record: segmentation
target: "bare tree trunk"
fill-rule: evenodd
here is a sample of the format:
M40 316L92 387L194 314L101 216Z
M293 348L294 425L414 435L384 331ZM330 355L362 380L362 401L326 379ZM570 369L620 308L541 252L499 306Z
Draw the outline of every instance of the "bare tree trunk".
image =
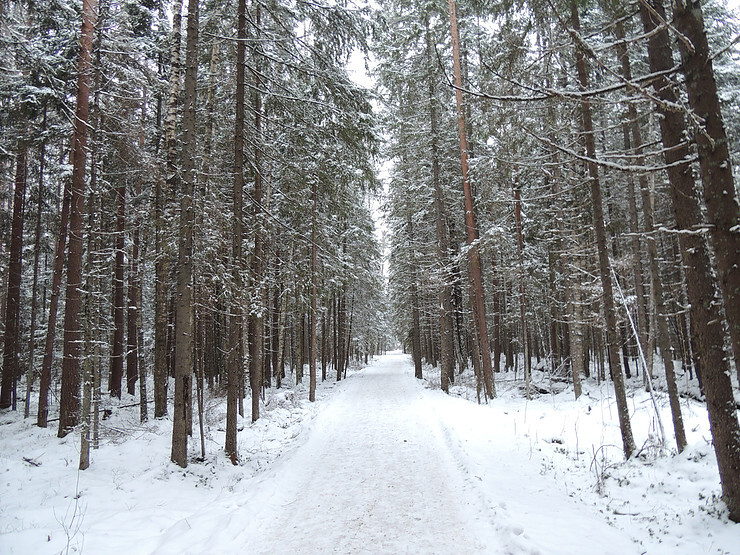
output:
M169 279L171 252L169 237L172 220L170 213L171 198L175 191L179 189L179 170L177 166L177 145L176 128L181 76L181 28L183 0L174 0L172 7L172 29L170 61L171 70L169 94L167 104L167 114L164 127L166 154L166 178L164 182L159 176L155 183L155 245L156 249L155 276L154 358L154 416L159 419L167 414L167 404L169 365Z
M236 83L234 149L233 221L232 250L232 291L230 312L227 404L225 450L232 463L236 464L238 460L237 429L237 401L239 393L239 379L241 366L240 349L243 328L241 295L242 285L241 273L243 260L242 251L242 235L244 172L244 138L245 100L246 0L239 0L237 6L237 38Z
M601 282L603 291L602 305L606 324L606 338L608 359L614 385L625 458L630 459L635 448L629 416L623 371L619 358L617 339L617 324L614 306L610 266L603 210L601 189L598 172L598 167L595 162L589 162L588 165L593 213L593 222L597 246ZM590 103L588 97L580 101L586 154L590 160L595 160L595 144ZM576 60L579 82L582 90L588 89L588 77L585 58L583 51L576 49ZM576 33L580 31L580 23L577 4L574 0L570 2L571 12L571 22Z
M517 240L517 245L519 292L520 321L522 338L522 351L524 358L525 370L525 389L527 399L531 399L530 383L531 377L531 370L530 347L528 340L528 328L526 318L526 299L524 277L523 250L523 238L521 216L521 193L517 182L514 192L514 202L515 220Z
M737 266L740 253L740 233L737 228L740 217L740 206L737 199L728 142L722 117L720 105L700 2L696 0L677 0L672 3L675 27L689 40L678 42L683 63L681 67L686 79L689 103L693 111L702 123L703 128L695 136L698 152L707 215L711 225L709 237L715 256L726 317L728 321L737 375L740 380L740 271ZM735 512L740 519L740 497ZM740 489L740 477L737 485Z
M473 317L477 330L480 352L485 393L488 398L494 398L496 393L491 361L491 356L486 317L486 312L479 250L477 245L478 235L475 219L475 211L468 168L468 150L466 130L465 111L462 92L462 80L460 56L460 41L457 23L456 6L455 0L449 0L449 10L453 50L453 62L455 77L455 86L461 159L462 176L465 204L466 235L469 249L471 286L473 290Z
M13 209L13 217L11 231L8 273L8 278L3 359L2 386L0 394L0 409L15 408L16 388L17 381L20 374L20 303L22 272L23 221L25 195L27 184L27 145L21 142L17 148Z
M251 398L251 416L253 423L259 418L260 408L259 404L262 382L264 323L262 312L263 304L263 250L264 232L262 176L262 148L261 144L262 122L262 101L260 89L261 83L259 72L255 71L255 85L253 93L253 105L255 117L254 181L253 204L253 210L255 225L251 277L252 298L250 307L249 350L250 358L249 363ZM261 8L259 4L255 8L254 23L257 35L261 32ZM257 56L261 56L260 48L257 46Z
M316 374L317 321L318 309L317 305L318 287L317 246L316 242L317 238L317 183L315 179L312 186L312 216L311 239L311 295L309 321L309 347L308 351L309 359L309 400L314 403L317 377Z
M490 257L491 261L492 284L493 290L493 369L496 374L502 371L500 367L502 350L501 327L501 279L496 260L496 252L492 252Z
M410 283L412 311L412 327L411 331L412 349L412 357L414 365L416 379L423 379L422 367L420 310L417 283L417 272L415 258L412 252L411 259L409 262L411 275ZM408 241L413 244L413 225L410 211L407 215Z
M94 29L97 18L97 0L83 0L82 20L76 106L72 155L73 171L71 188L69 229L70 233L67 263L67 280L64 329L64 351L62 367L62 380L58 437L64 437L77 425L79 417L79 397L80 389L79 358L81 338L79 316L81 300L82 268L82 255L83 245L82 238L85 195L85 180L87 145L87 126L89 111L89 85L92 66L91 57Z
M653 217L648 180L646 176L641 174L639 178L645 232L647 244L648 266L651 276L651 298L655 306L656 329L651 335L657 334L659 347L663 358L675 437L679 454L683 451L687 444L681 411L669 335L662 283L659 272L657 248L655 243ZM631 102L628 106L627 118L630 123L631 141L638 155L637 164L643 165L642 148L643 141L636 106ZM622 73L627 82L632 80L631 65L626 45L621 41L625 35L623 24L620 19L615 27L618 44L617 49L622 65ZM640 316L640 301L644 293L636 290L638 297L638 317L642 326L647 327L646 317ZM634 230L633 243L640 243L637 234L637 214L630 214ZM652 351L650 342L641 337L640 342L651 361ZM641 277L639 256L635 256L635 280ZM630 144L630 134L626 134L625 139L626 146ZM648 364L646 371L652 373L652 365ZM630 205L635 204L631 198Z
M113 323L114 327L110 361L109 390L111 397L121 398L124 352L124 326L125 312L124 289L124 261L126 198L126 183L123 179L116 192L117 207L114 246L115 257L113 285Z
M584 373L584 349L585 343L580 283L576 283L573 279L568 279L568 298L570 319L568 327L570 332L571 357L572 377L573 381L575 398L578 399L582 392L581 378Z
M438 130L437 95L433 70L435 66L432 56L434 47L429 29L429 19L426 15L426 57L429 70L428 81L428 87L430 122L430 144L432 168L432 179L434 190L434 198L437 245L437 263L440 271L439 298L440 365L441 389L448 394L450 381L454 379L455 360L454 327L452 300L452 280L449 257L450 248L449 243L449 231L447 227L440 173L440 159L438 141Z
M188 0L187 36L186 41L186 62L184 88L185 94L183 122L182 153L182 164L183 174L180 204L179 246L176 291L177 297L175 323L176 336L175 343L175 390L171 460L182 467L187 467L187 454L188 418L192 404L193 346L192 261L193 227L193 199L195 175L197 72L198 62L197 58L199 11L198 0Z
M140 211L135 209L132 218L133 234L131 252L131 260L129 277L128 334L127 362L128 392L134 395L134 384L131 383L130 376L135 375L139 382L140 414L140 421L144 422L148 419L146 377L146 369L139 359L142 355L141 351L143 340L141 294L141 277L139 261L140 231L142 220L139 215ZM139 131L139 147L142 152L145 144L144 128L146 115L146 89L142 93L141 118L141 127ZM135 192L134 207L138 206L141 200L143 173L137 179Z
M138 357L138 341L139 331L138 327L140 296L139 265L139 231L141 222L137 216L138 210L133 209L132 214L132 241L129 262L128 284L127 293L128 298L127 315L127 338L126 361L127 392L131 395L135 394L136 382L139 378ZM136 186L134 202L138 201L141 194L141 177L138 177ZM140 146L143 146L143 134L140 138ZM140 383L140 388L145 387L145 383Z
M99 365L99 341L95 340L94 334L100 325L100 312L96 296L100 288L99 279L92 269L100 262L98 239L102 234L102 216L98 222L100 203L97 181L95 148L91 156L91 168L90 190L88 196L88 229L87 248L88 254L85 266L85 289L83 311L86 324L84 331L84 345L85 355L83 363L83 397L81 417L82 422L80 433L81 439L79 469L84 470L89 467L90 460L91 434L93 426L93 415L91 415L97 369ZM99 416L96 411L95 417Z
M325 310L322 315L321 332L321 355L322 377L322 382L327 379L327 353L328 347L327 324L327 316Z
M37 417L37 426L46 428L48 419L49 393L51 382L51 369L53 360L59 299L65 256L71 197L70 180L64 179L64 185L63 198L60 215L59 231L57 237L53 266L49 306L49 312L47 320L47 331L45 341L45 348L40 377L39 392L39 401Z
M714 300L719 287L712 273L709 251L703 237L696 233L679 233L678 238L685 268L688 298L690 305L693 335L696 340L696 353L701 365L702 379L707 402L707 407L724 499L728 506L731 520L740 521L740 431L732 391L729 362L725 355L722 323L716 315ZM694 182L688 160L689 149L684 139L685 127L682 114L669 109L664 103L657 107L661 114L660 125L670 184L670 190L677 227L682 231L696 231L702 224L700 206L694 192ZM640 4L640 13L645 32L649 35L648 52L651 72L658 74L673 66L669 35L665 27L659 28L666 19L662 0L646 0ZM677 100L673 88L666 78L659 76L653 83L658 97L672 106Z
M30 414L31 389L36 377L34 356L36 343L35 339L36 329L36 323L38 311L38 279L40 260L42 225L43 189L45 173L45 142L42 142L40 149L39 172L37 204L37 208L34 239L34 254L30 329L29 336L28 357L29 365L27 373L27 378L24 413L24 418L28 418ZM44 115L43 129L46 130L46 111Z

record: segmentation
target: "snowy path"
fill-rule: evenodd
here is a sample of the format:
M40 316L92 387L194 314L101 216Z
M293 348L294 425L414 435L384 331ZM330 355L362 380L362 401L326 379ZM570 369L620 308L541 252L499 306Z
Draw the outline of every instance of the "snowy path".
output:
M407 356L389 355L342 383L339 390L320 411L303 445L281 459L271 470L239 485L245 489L228 499L239 504L227 507L211 506L175 524L157 541L156 553L240 552L253 554L324 553L635 553L637 547L626 537L552 486L552 478L543 477L525 453L509 452L494 439L495 430L481 430L471 421L483 408L427 390L413 379Z

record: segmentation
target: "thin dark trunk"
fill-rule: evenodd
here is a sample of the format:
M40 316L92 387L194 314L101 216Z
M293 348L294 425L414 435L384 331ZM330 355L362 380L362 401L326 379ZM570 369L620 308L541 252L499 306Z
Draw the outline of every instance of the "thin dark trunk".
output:
M321 332L321 360L322 378L322 382L327 379L327 347L328 343L327 332L327 316L325 310L322 315Z
M94 29L97 17L97 0L83 0L82 22L76 107L72 153L73 167L70 202L69 239L67 265L67 280L64 328L64 349L62 368L62 382L60 404L59 437L64 437L77 425L79 417L79 393L80 387L79 360L81 337L79 316L81 305L83 230L83 220L85 209L85 177L87 154L87 127L89 111L89 88L92 65L91 57Z
M641 174L639 178L648 260L648 267L651 277L651 296L655 309L656 330L651 331L654 336L657 331L659 349L663 358L675 437L679 454L683 451L687 444L674 368L662 282L659 271L657 249L654 234L653 213L651 205L650 187L646 176ZM631 132L625 136L625 143L630 144L630 138L638 157L637 164L643 165L642 148L643 140L635 104L630 102L627 114ZM622 74L628 82L632 80L631 64L626 45L621 42L625 35L623 24L619 21L615 28L618 41L618 52L622 65ZM640 343L646 355L652 360L652 353L649 344L641 334ZM638 318L643 326L647 328L647 316L640 317L640 303L642 293L636 288L638 299ZM637 224L637 215L631 213L632 226L635 227L633 241L639 244ZM635 256L635 279L637 284L641 276L639 256ZM651 364L646 371L652 374ZM635 202L630 198L631 206ZM632 198L635 194L630 192Z
M253 422L259 418L259 401L262 384L262 366L264 325L261 307L263 300L262 284L263 270L263 229L264 223L262 205L262 148L261 144L262 122L262 99L260 90L261 82L259 71L255 71L255 86L253 92L253 104L255 119L254 179L253 208L255 225L252 264L251 272L252 276L253 301L261 305L251 307L250 314L249 348L250 360L250 385L252 402L251 407L251 417ZM261 7L257 4L254 17L255 33L259 36L261 28ZM257 57L261 55L257 46Z
M112 397L121 398L124 352L124 338L125 308L124 293L125 289L124 282L124 254L125 236L126 190L125 181L122 181L116 192L117 209L116 218L116 229L114 243L115 256L113 286L113 324L114 328L110 359L109 392Z
M36 343L35 339L38 308L38 280L40 260L42 229L43 186L44 182L45 158L45 145L43 142L40 148L39 172L37 206L34 240L34 254L30 330L29 335L28 358L29 363L24 412L24 418L28 418L30 414L31 389L36 377L34 356ZM44 116L43 128L46 129L46 112Z
M450 381L454 381L455 357L453 307L452 309L452 280L449 257L450 251L449 231L446 224L446 218L441 180L440 158L438 140L438 129L437 96L435 82L433 55L433 47L428 18L426 20L426 54L429 71L428 82L429 109L430 119L430 143L435 212L437 247L437 262L440 272L439 303L440 363L441 389L448 394Z
M231 298L229 336L229 354L225 450L232 463L236 464L238 459L237 442L237 405L239 390L238 386L241 363L239 347L242 335L241 291L242 287L242 235L244 172L244 139L245 105L246 0L239 0L237 6L237 36L235 129L234 136L233 230L232 241L232 272L233 288Z
M316 370L317 324L316 320L318 312L317 306L318 286L318 279L317 247L316 243L317 237L317 182L314 180L312 188L312 216L311 239L311 302L309 318L309 346L308 350L309 362L309 401L315 402L316 380Z
M128 285L127 335L126 366L127 392L131 395L135 394L136 383L139 378L138 357L138 340L139 332L138 325L140 286L139 277L139 227L140 223L135 210L131 224L133 228L131 249L129 262ZM141 194L141 178L138 178L135 193L136 201ZM141 137L139 146L143 146L143 137ZM145 385L141 382L140 387Z
M143 363L143 352L142 305L140 257L140 230L143 222L138 210L135 210L132 223L133 231L129 285L128 335L127 374L137 376L139 383L140 415L141 422L148 421L146 374L146 369ZM141 118L141 127L139 131L139 149L143 151L145 144L144 128L146 121L146 89L142 93ZM135 200L137 204L141 202L143 171L137 180L135 192ZM129 379L129 393L134 395L134 388Z
M8 278L3 358L2 385L0 396L0 409L13 407L15 411L16 386L20 373L20 313L22 270L23 224L25 195L27 184L27 144L20 143L17 150L13 203L13 216L11 230L8 272Z
M171 250L169 236L172 222L170 207L174 193L179 190L179 177L176 128L181 76L181 16L183 0L176 0L172 7L173 16L170 60L171 70L169 95L167 105L167 114L164 127L166 152L166 181L158 177L155 184L155 230L156 252L155 276L154 363L154 416L159 419L167 414L168 377L170 373L170 354L171 338L169 300L169 281Z
M601 284L603 292L602 304L606 326L606 343L609 365L614 385L625 458L629 459L633 454L635 446L632 434L623 373L619 358L617 338L617 325L614 307L611 274L603 209L603 202L597 164L589 161L588 166L593 214L593 222L597 246ZM580 101L586 154L590 160L595 160L595 143L590 102L587 97ZM585 57L581 49L576 49L576 61L580 87L583 91L588 89L588 76ZM571 22L576 33L580 32L580 23L577 2L571 1Z
M175 385L171 460L182 467L187 467L187 440L192 403L193 345L192 259L193 237L193 198L195 177L197 72L198 61L197 57L199 14L198 0L188 0L188 8L184 89L185 95L184 102L182 148L182 187L180 195L180 219L176 291L177 297L175 316Z
M48 419L49 393L51 382L51 369L53 360L59 299L65 256L71 197L70 180L64 179L63 199L60 214L59 230L55 247L48 315L44 354L40 376L39 393L39 402L37 418L37 425L46 429Z
M524 359L525 387L525 392L527 399L531 399L530 383L531 377L530 347L528 339L528 328L526 318L526 299L524 277L523 248L523 239L521 215L521 193L517 182L514 192L514 201L515 221L517 240L517 247L518 269L520 319L522 343L522 351Z
M415 376L418 380L423 378L422 370L421 337L420 310L417 286L417 271L412 253L412 260L410 260L410 267L411 277L410 281L412 312L412 327L411 331L412 349L412 355L415 371ZM407 221L408 226L409 242L413 242L413 228L411 215L409 213Z

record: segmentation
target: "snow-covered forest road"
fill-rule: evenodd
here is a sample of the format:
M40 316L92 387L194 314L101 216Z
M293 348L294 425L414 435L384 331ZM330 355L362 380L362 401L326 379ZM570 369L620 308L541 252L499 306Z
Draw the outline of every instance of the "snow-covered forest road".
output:
M428 390L415 380L407 356L391 353L339 385L339 389L321 408L302 445L279 460L270 470L240 484L226 506L210 505L174 524L160 538L155 549L158 553L537 553L636 553L638 548L625 536L555 486L552 476L541 476L539 463L509 443L513 430L500 430L480 418L485 408Z
M737 553L737 527L723 516L705 409L694 401L684 406L690 446L682 455L650 457L654 412L638 381L631 397L634 425L645 455L623 463L614 400L610 384L591 384L576 402L569 389L527 401L512 373L497 375L498 398L486 406L475 403L471 371L460 377L448 396L439 390L438 372L428 367L424 381L415 379L409 356L392 352L338 383L328 380L319 384L317 403L308 402L305 384L267 391L259 421L239 420L239 465L233 466L223 452L225 403L221 396L206 399L206 459L201 461L198 430L190 445L190 464L183 469L169 461L172 422L167 417L139 423L138 407L113 407L111 416L102 422L101 443L88 470L78 472L79 433L58 439L54 428L41 428L14 413L0 414L0 554L71 553L116 555L391 554L616 554Z

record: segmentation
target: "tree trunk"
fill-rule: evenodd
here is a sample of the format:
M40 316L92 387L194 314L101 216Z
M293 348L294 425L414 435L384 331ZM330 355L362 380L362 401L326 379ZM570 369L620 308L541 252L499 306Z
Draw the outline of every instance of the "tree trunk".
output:
M139 249L139 222L134 220L132 242L129 262L128 284L127 331L126 367L127 391L130 395L134 395L136 383L139 377L138 366L138 327L139 305L139 269L138 265ZM139 196L141 192L141 185L140 180L137 184L136 195Z
M187 467L187 445L189 409L192 405L193 345L192 258L193 230L193 199L195 175L197 74L198 61L197 56L199 16L198 0L188 0L187 36L186 41L186 62L184 88L185 93L183 123L182 150L182 188L180 196L180 216L178 258L176 292L177 298L175 316L175 388L171 460L182 467Z
M417 285L417 272L415 258L412 251L410 262L409 260L411 276L410 282L412 313L412 327L411 331L412 351L412 357L414 365L416 379L423 379L422 366L421 341L421 333L420 312L419 299ZM414 236L411 212L407 213L408 240L413 245Z
M440 159L438 141L438 129L437 96L435 82L433 55L433 47L429 25L429 19L427 15L425 22L426 26L426 57L429 70L428 81L429 110L430 118L430 143L436 226L437 250L437 263L439 267L440 279L438 298L439 303L440 363L441 389L448 394L450 381L454 380L455 358L453 310L452 305L452 280L449 257L450 249L449 242L449 231L446 224L446 218L440 172Z
M3 358L2 388L0 394L0 409L15 408L16 388L17 379L20 375L20 313L22 270L23 225L25 194L27 183L27 146L22 142L17 149L12 222L8 271L8 278Z
M528 328L526 318L526 299L524 277L523 250L523 238L521 216L521 193L517 182L514 192L514 202L515 220L517 240L517 249L518 267L520 320L522 341L522 351L524 358L525 370L525 390L527 399L531 399L530 383L531 377L531 370L530 347L528 340Z
M34 254L30 327L29 336L28 357L29 365L27 375L27 383L24 412L24 418L28 418L30 414L31 389L36 377L34 356L36 343L35 339L38 308L38 279L40 260L42 229L42 218L44 174L45 166L45 144L42 143L40 149L39 174L38 185L37 208L34 239ZM44 116L43 129L46 130L46 112Z
M79 359L81 338L79 316L81 301L83 233L83 217L85 210L85 182L87 139L87 126L89 111L89 86L92 67L91 56L94 31L97 15L97 0L83 0L82 20L76 106L72 154L73 168L70 203L69 239L67 265L67 280L64 328L64 349L62 368L62 382L60 404L59 437L64 437L77 425L79 417L79 396L80 390Z
M239 390L239 380L241 361L239 356L242 333L242 309L241 294L242 284L241 275L243 258L242 253L242 235L244 172L244 140L245 100L246 0L239 0L237 6L237 39L235 119L234 146L233 222L232 249L232 301L230 309L229 344L229 355L225 451L232 463L236 464L238 459L237 442L237 406Z
M740 207L737 200L728 141L722 117L710 51L705 30L701 5L698 0L676 0L673 4L674 26L691 42L678 41L691 109L702 123L702 127L695 135L698 152L706 210L710 226L709 239L715 255L719 280L727 318L737 374L740 380L740 271L737 266L740 255L740 232L737 225L740 220ZM737 509L740 515L740 498Z
M127 335L128 339L127 358L127 384L129 394L134 395L135 380L139 380L140 416L140 421L144 422L148 419L146 377L146 369L139 359L142 355L143 342L141 294L141 279L139 255L140 241L140 230L143 222L138 210L134 210L132 221L133 230L128 295L129 299L128 314L128 326ZM142 93L141 116L141 127L139 131L139 150L143 151L145 144L144 128L146 121L146 89ZM137 179L135 194L135 207L141 203L143 172L144 168L141 168L142 172ZM132 384L131 375L136 376Z
M87 239L87 256L85 266L84 320L87 324L84 331L84 343L85 355L83 363L83 395L80 437L81 435L79 469L84 470L88 468L90 463L90 448L92 443L97 443L97 422L93 422L93 417L91 409L95 393L96 378L99 374L98 370L100 349L99 342L95 340L95 335L100 326L100 315L99 304L96 299L100 290L100 281L96 273L91 269L100 264L100 251L98 238L104 235L102 227L103 218L97 215L102 214L96 168L96 148L91 155L91 167L90 190L88 196L88 228L90 232ZM91 443L92 433L96 435ZM97 410L95 416L99 416Z
M682 452L686 446L686 440L674 367L662 283L659 271L657 249L654 234L653 213L651 205L650 190L647 177L641 173L639 179L648 258L648 266L651 276L651 298L655 306L656 329L651 335L657 334L660 351L663 359L675 438L678 452ZM631 141L638 156L637 165L643 165L642 150L643 141L636 108L634 103L629 103L627 117L630 123ZM615 28L618 44L617 50L622 64L622 73L627 82L632 80L631 65L626 45L621 42L625 35L623 24L620 19ZM649 346L650 342L641 337L640 342L644 351L647 347L647 355L652 359L652 350ZM635 281L642 275L639 269L639 257L635 259ZM637 214L631 214L632 225L636 227ZM625 143L629 144L630 135L626 134ZM639 242L637 235L633 235L633 242ZM652 372L652 365L648 364L647 372ZM639 304L642 295L637 290ZM642 325L647 326L647 322L640 319ZM640 230L634 229L635 234Z
M179 189L179 171L177 165L177 145L176 128L181 76L181 64L180 60L181 42L182 0L176 0L172 7L173 15L170 62L171 67L170 86L165 124L166 166L166 181L158 177L155 184L155 230L156 252L155 277L154 360L154 416L159 419L167 414L167 401L169 366L169 283L170 261L169 230L171 223L170 210L171 198L175 191Z
M465 202L466 235L469 249L470 267L470 278L472 290L472 302L473 317L477 330L480 352L485 393L488 398L492 398L496 396L495 386L491 362L491 356L486 317L486 312L479 250L477 245L478 235L475 219L475 211L468 168L468 151L466 129L465 111L462 92L462 80L460 56L460 41L457 23L456 6L455 0L449 0L449 10L453 50L453 62L455 77L455 87L461 160L462 177Z
M259 400L262 383L262 366L264 326L262 313L263 301L262 279L263 275L263 257L264 223L262 201L262 148L261 144L262 118L261 80L259 71L255 71L255 87L253 93L253 103L255 118L254 180L253 209L255 226L254 237L254 246L251 271L252 277L252 305L250 309L249 351L250 355L250 385L252 401L251 410L251 417L253 422L259 418ZM255 25L256 33L260 34L261 24L261 8L258 4L255 9ZM257 51L257 57L261 55L259 45Z
M593 213L593 222L597 246L601 282L603 291L602 305L606 324L606 338L609 366L613 379L624 452L626 460L630 458L635 448L629 416L623 372L619 358L617 338L617 325L614 307L611 274L603 210L601 189L598 172L598 167L595 162L589 162L588 165ZM586 154L590 160L595 160L595 144L590 103L589 98L583 98L580 102ZM582 51L576 48L576 61L580 87L583 91L588 89L588 78L585 57ZM571 22L576 33L580 32L580 24L577 3L571 0Z
M740 521L740 431L732 391L729 363L724 351L724 336L721 319L717 318L714 300L719 287L712 273L709 251L703 237L696 233L679 233L678 238L685 268L687 290L697 357L700 362L707 407L724 499L728 506L731 520ZM670 184L670 190L677 227L681 231L695 231L702 224L700 207L694 193L694 183L691 173L688 144L684 141L685 128L682 114L669 109L664 103L657 108L661 114L660 125ZM673 66L669 35L665 28L659 28L666 15L661 0L648 0L640 5L640 13L645 32L649 35L648 51L651 72L658 73L669 69ZM678 102L673 88L665 77L659 77L653 82L658 98L671 104Z
M124 280L125 217L126 211L126 183L123 179L116 192L117 209L116 218L116 227L114 243L115 258L113 284L113 324L114 328L110 360L109 389L111 397L121 398L124 353L125 309L124 293L125 289Z
M60 215L59 230L55 247L48 315L44 354L40 376L39 393L39 401L37 417L37 426L47 428L48 415L49 393L51 382L51 369L53 360L59 299L65 255L69 218L71 194L70 181L65 178L64 183L63 198Z
M316 380L316 363L317 355L316 351L317 343L317 321L318 309L317 305L318 287L317 272L318 274L317 259L317 183L315 179L312 186L312 216L311 239L311 302L309 318L309 377L309 401L315 402Z

